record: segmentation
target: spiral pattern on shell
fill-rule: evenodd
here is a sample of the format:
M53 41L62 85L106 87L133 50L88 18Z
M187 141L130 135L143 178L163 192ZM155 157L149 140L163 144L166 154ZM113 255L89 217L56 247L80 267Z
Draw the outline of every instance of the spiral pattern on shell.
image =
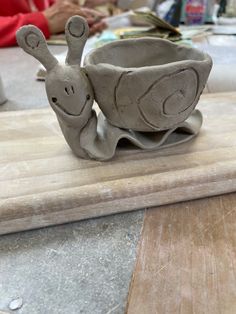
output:
M195 107L200 96L199 85L199 77L197 71L192 68L186 68L164 76L160 78L152 84L138 100L138 108L143 121L152 129L162 130L170 128L186 120Z

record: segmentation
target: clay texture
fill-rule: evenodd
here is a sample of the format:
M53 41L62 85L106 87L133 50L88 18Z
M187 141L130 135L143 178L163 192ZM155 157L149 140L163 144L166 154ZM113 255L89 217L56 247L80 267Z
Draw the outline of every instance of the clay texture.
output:
M87 22L79 16L75 16L68 20L65 31L68 47L68 52L65 65L60 64L49 51L44 37L40 30L33 26L24 26L17 33L18 44L27 52L39 60L47 69L46 89L49 102L56 114L64 136L70 147L77 156L84 158L93 158L99 160L106 160L113 157L119 140L125 138L142 149L155 149L172 145L189 140L199 132L202 122L201 112L194 110L208 78L212 65L211 58L206 54L192 48L182 47L165 40L148 38L116 41L94 51L86 57L84 67L80 65L84 46L89 34L89 28ZM92 108L95 99L102 112L97 116Z

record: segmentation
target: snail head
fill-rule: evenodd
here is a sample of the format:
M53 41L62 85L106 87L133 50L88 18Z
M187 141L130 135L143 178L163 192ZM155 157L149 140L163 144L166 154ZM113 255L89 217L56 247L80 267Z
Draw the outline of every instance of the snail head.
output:
M37 59L45 68L47 72L45 81L47 96L50 104L55 112L61 115L82 116L86 116L90 114L93 103L93 90L84 70L80 67L83 50L89 34L89 27L86 20L79 16L72 16L67 22L65 29L66 40L68 45L68 50L65 64L59 64L57 59L53 56L49 50L43 33L36 27L32 25L24 26L18 30L16 35L18 44L23 50Z

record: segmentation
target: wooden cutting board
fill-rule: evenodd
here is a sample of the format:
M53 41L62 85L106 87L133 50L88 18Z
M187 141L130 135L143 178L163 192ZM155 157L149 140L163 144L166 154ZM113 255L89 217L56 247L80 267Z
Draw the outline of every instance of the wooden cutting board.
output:
M236 93L227 93L223 94L210 94L202 96L198 108L202 110L204 117L204 124L200 135L189 143L155 152L145 152L137 149L121 150L111 162L101 162L78 159L71 152L61 134L55 117L51 109L44 109L14 112L1 112L0 118L0 234L36 228L137 209L189 200L236 191Z
M176 313L181 314L236 314L236 279L235 275L236 269L235 258L236 236L236 194L233 193L210 198L163 206L146 211L136 259L136 263L130 286L126 314L160 314L165 313L172 314Z

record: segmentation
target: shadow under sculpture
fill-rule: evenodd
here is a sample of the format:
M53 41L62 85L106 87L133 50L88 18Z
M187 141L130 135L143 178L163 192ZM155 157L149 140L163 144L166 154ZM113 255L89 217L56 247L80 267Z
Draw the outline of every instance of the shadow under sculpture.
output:
M212 65L212 60L208 55L193 48L183 47L162 39L147 38L116 41L95 50L86 56L84 67L80 65L84 47L89 34L89 29L87 21L77 15L68 20L65 31L68 48L65 64L59 64L56 58L49 51L44 37L41 31L34 26L24 26L17 33L17 40L20 47L40 61L47 70L47 74L45 83L48 100L58 119L62 131L67 142L75 154L82 158L89 158L99 160L108 160L114 156L118 143L123 138L127 139L139 148L149 150L162 148L184 142L189 140L198 134L202 124L202 116L199 110L194 110L208 78ZM95 99L101 110L98 116L92 108Z

